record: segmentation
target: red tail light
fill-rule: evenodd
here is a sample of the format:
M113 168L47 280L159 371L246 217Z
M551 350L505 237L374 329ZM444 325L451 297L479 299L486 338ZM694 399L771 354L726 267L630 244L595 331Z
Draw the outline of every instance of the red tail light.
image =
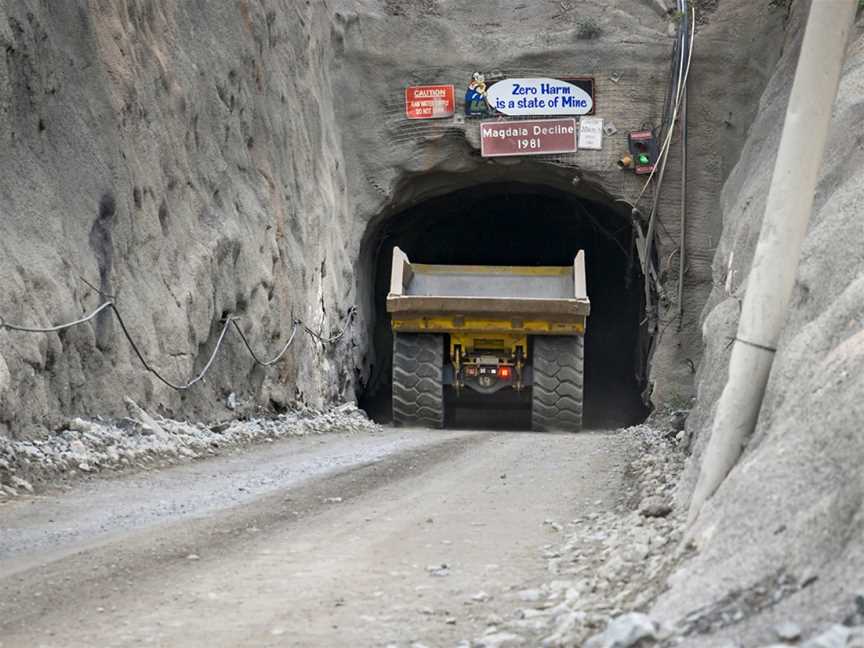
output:
M498 370L498 375L500 378L507 379L511 377L512 371L511 367L507 366L501 366Z

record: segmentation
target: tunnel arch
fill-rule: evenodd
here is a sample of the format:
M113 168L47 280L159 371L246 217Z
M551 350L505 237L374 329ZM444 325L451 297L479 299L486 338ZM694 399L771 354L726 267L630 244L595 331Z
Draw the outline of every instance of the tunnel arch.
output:
M563 180L549 174L519 173L518 179L452 173L420 176L406 180L394 195L400 196L369 223L362 242L359 268L360 300L369 343L357 392L360 403L377 421L389 421L392 335L385 306L393 247L397 245L415 262L493 265L571 265L577 249L585 249L589 295L593 304L586 337L585 425L590 428L627 425L643 421L651 406L645 401L648 381L647 359L651 342L645 309L644 283L634 240L635 232L630 209L594 185L571 173ZM511 419L518 428L527 422Z

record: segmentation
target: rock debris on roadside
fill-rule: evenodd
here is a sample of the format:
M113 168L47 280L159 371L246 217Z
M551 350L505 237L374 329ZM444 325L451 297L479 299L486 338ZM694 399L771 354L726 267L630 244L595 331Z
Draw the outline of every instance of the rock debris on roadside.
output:
M272 417L229 421L210 426L205 424L174 420L151 415L127 398L128 417L118 420L74 418L66 422L60 431L43 440L13 440L0 435L0 500L35 491L34 485L98 471L148 467L191 460L216 454L223 449L286 438L329 433L376 432L380 427L368 419L363 411L348 403L325 411L308 408L299 409Z
M591 646L595 648L627 648L663 635L663 631L655 621L633 610L644 610L665 586L666 578L678 557L676 550L683 532L683 521L669 503L684 463L684 455L669 434L646 424L626 429L618 433L634 435L638 442L627 460L627 487L616 508L600 502L596 510L570 521L545 520L544 525L560 531L558 543L542 547L539 556L547 564L548 582L517 588L510 598L519 608L496 623L488 625L486 633L474 639L471 645L477 648L489 646ZM650 506L650 515L646 515L646 506Z

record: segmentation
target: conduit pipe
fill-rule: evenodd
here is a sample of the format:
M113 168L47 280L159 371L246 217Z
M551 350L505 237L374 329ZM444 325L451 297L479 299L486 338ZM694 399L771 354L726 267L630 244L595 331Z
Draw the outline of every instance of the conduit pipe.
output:
M679 261L678 284L678 331L682 329L683 325L684 303L684 278L686 258L686 226L687 204L687 107L688 101L686 84L683 89L680 121L681 141L681 188L679 230Z
M748 281L736 338L731 353L728 381L719 400L709 442L704 454L699 477L689 509L689 523L693 523L708 498L712 496L735 464L754 429L795 281L801 246L807 230L826 142L850 29L852 25L858 0L812 1L766 204L763 222Z

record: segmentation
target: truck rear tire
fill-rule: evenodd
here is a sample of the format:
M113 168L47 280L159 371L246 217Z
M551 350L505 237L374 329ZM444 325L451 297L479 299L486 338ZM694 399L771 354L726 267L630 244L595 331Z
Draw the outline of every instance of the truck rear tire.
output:
M536 431L554 431L577 432L582 429L583 390L584 336L538 336L534 338L533 353L532 428Z
M443 370L444 366L444 341L442 335L399 333L394 333L393 360L392 404L394 424L402 426L423 426L438 429L444 426Z

